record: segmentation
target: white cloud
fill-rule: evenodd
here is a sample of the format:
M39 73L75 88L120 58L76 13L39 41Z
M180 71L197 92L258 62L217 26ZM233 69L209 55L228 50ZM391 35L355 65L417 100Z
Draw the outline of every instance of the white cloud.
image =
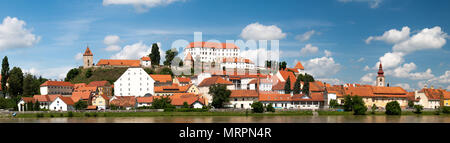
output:
M382 62L383 69L384 68L388 69L389 68L393 68L398 66L402 63L404 62L403 56L405 55L402 53L395 53L387 52L389 53L384 53L386 54L378 59ZM377 62L374 67L374 69L378 69L380 62Z
M121 51L110 57L113 59L139 59L144 56L148 55L151 53L151 49L152 45L146 45L142 42L140 42L130 45L126 45ZM162 51L161 49L162 49L159 43L158 44L161 60L164 60L165 56L165 52Z
M75 60L82 60L83 58L83 53L78 53L74 56Z
M307 73L319 77L324 77L328 76L333 75L340 71L341 67L342 66L338 63L336 63L332 57L323 57L319 58L315 58L305 62L302 62L305 68Z
M41 76L45 78L54 79L63 79L66 77L67 73L70 69L74 68L76 67L67 66L63 66L65 67L60 67L46 68L38 69L33 67L29 69L27 69L23 70L27 73L31 73L32 75Z
M8 16L8 17L4 18L2 24L0 24L0 51L11 48L20 48L31 47L38 43L42 37L34 35L31 31L31 30L25 28L26 24L25 21L20 20L16 17L12 18Z
M279 61L279 56L281 51L271 50L266 49L262 48L257 48L259 49L253 49L242 51L241 52L241 56L249 59L259 66L265 66L265 62L266 60L270 60Z
M401 42L394 45L393 50L394 52L398 52L409 53L416 51L430 49L439 49L443 47L446 43L447 34L443 32L439 26L437 26L430 29L428 28L423 29L422 31L411 37L411 38Z
M361 62L365 60L364 56L363 58L362 56L361 58L357 60L357 62Z
M331 57L332 56L332 52L327 50L324 50L325 56L327 57Z
M412 89L409 84L405 83L398 83L400 84L396 84L393 86L397 86L401 87L406 90L411 91Z
M407 78L415 80L420 79L430 79L434 77L434 75L430 72L432 72L431 69L427 69L426 72L422 72L412 73L410 72L414 70L418 67L412 62L411 63L403 64L405 65L396 68L393 72L393 76L401 78Z
M393 43L398 43L398 42L406 40L408 37L409 39L410 29L410 28L406 26L404 27L403 27L401 31L395 30L397 29L392 29L388 31L384 32L385 33L381 36L371 36L366 39L366 43L369 44L373 40L379 40L384 41L388 43L395 44Z
M315 46L310 45L312 44L306 44L308 45L304 45L306 46L300 50L300 54L303 55L313 54L318 52L319 48Z
M338 1L343 3L354 2L365 2L369 3L370 8L378 8L379 6L382 2L382 0L338 0Z
M159 6L169 5L170 4L179 1L185 1L183 0L103 0L103 4L104 6L113 5L130 5L134 6L137 12L146 12L151 8Z
M365 71L369 71L370 70L369 66L366 65L363 70Z
M122 48L117 44L120 42L120 37L116 35L109 35L104 38L104 44L107 45L107 48L104 49L107 51L118 51Z
M374 80L376 76L376 74L374 73L367 73L367 74L362 77L361 77L360 81L363 83L373 85L377 84L376 83L376 81Z
M306 32L305 33L301 35L297 35L296 38L296 39L301 41L302 42L309 40L311 37L312 36L317 33L313 30Z
M450 84L450 70L447 70L444 74L438 77L436 77L430 80L430 82L434 82L446 84Z
M449 87L448 85L446 89L449 90L450 90L450 84Z
M286 37L286 33L283 33L282 30L275 25L266 26L261 24L257 23L253 23L246 26L242 31L240 35L243 39L250 40L278 40L282 39Z
M340 85L344 84L344 82L336 78L319 78L315 80L326 82L327 84L336 85Z

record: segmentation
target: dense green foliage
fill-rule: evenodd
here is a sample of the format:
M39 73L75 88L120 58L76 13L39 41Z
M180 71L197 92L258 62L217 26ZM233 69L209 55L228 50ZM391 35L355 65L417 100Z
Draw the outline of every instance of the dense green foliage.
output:
M294 84L293 93L294 94L300 94L301 90L301 78L299 78L301 74L300 73L296 80Z
M252 111L255 113L263 113L264 111L264 107L262 103L260 102L255 102L250 106L252 107Z
M93 75L92 71L93 70L89 68L89 70L88 68L85 74L85 77L88 78L89 78Z
M335 108L339 107L339 105L337 101L338 100L332 99L331 98L329 105L330 108Z
M275 112L275 108L273 107L272 103L269 103L266 108L266 111L269 112Z
M300 81L304 82L304 85L302 89L302 93L306 94L310 94L309 93L310 82L314 82L315 81L314 77L306 73L303 75L304 74L300 74L298 75L300 76L296 77L300 79Z
M413 108L414 106L414 101L408 101L408 106L409 108Z
M279 70L285 70L287 66L287 64L284 60L283 62L280 62L279 65Z
M77 68L74 68L72 69L68 72L66 76L65 81L67 81L67 82L72 80L73 79L81 73L81 70Z
M2 97L0 97L0 109L11 109L17 107L16 102L15 100L11 99L6 99Z
M152 46L151 53L150 52L149 56L151 60L151 64L154 65L158 65L159 67L160 63L160 54L158 45L155 43L154 42Z
M9 69L10 71L9 66L8 58L9 57L5 56L2 61L1 76L2 77L1 80L1 89L3 90L2 93L3 91L3 96L6 97L6 94L8 90L6 84L7 86L7 82L9 77Z
M222 85L216 84L214 85L209 87L209 91L208 93L213 96L212 106L214 106L216 108L223 108L225 103L229 102L229 98L231 94L231 91L226 88L226 85Z
M344 111L352 111L353 109L352 97L350 95L346 95L344 98L344 103L343 108L344 106Z
M443 107L442 108L442 112L446 114L450 114L450 107L446 106L445 106Z
M23 91L23 73L21 69L17 67L15 67L10 71L9 76L8 82L9 86L8 92L10 96L10 97L15 98L19 96L20 95L22 95Z
M285 83L284 90L285 94L290 94L291 92L291 84L290 77L288 77Z
M176 107L171 104L171 100L168 96L164 96L160 98L156 98L153 100L152 107L154 109L163 109L170 108L174 108Z
M415 110L414 113L419 114L421 114L423 109L423 106L421 105L415 105L413 106Z
M86 101L80 100L76 102L75 105L74 104L76 110L85 110L87 108L88 104Z
M387 102L386 108L384 109L386 109L385 113L388 115L400 115L401 113L401 109L400 104L396 101L392 101L388 103Z
M371 114L375 114L377 107L374 103L371 108Z
M187 102L183 102L183 108L190 108L190 106Z
M27 97L31 97L31 96L40 94L40 85L44 83L47 79L41 77L41 75L38 79L37 77L32 75L28 73L27 72L24 76L23 83L23 92L22 96Z
M366 107L364 102L362 98L363 97L357 96L353 96L352 99L353 104L352 102L353 107L352 108L354 112L354 115L365 115L367 110L367 107Z
M170 66L172 64L172 60L176 57L177 54L178 56L178 51L175 49L171 49L169 50L168 50L165 52L166 56L165 54L165 58L166 60L162 63L166 66Z

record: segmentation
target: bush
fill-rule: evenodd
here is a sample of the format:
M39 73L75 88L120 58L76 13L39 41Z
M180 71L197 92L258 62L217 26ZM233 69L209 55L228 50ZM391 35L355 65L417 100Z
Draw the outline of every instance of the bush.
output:
M90 117L90 113L87 112L83 115L86 117Z
M423 109L423 106L421 105L415 105L413 106L415 110L414 113L419 114L421 114Z
M273 107L272 103L271 103L267 105L266 110L268 112L275 112L275 108Z
M55 116L52 114L50 114L50 117L53 118Z
M64 114L62 113L60 113L60 117L64 117Z
M260 102L255 102L250 106L252 107L252 111L255 113L263 113L264 112L264 108L262 103Z
M388 115L400 115L401 113L401 108L398 102L397 101L393 101L388 103L387 102L386 109L385 113Z
M74 116L72 111L69 111L68 113L68 117L73 117Z
M446 114L450 114L450 107L443 107L442 110L442 112Z
M413 108L414 106L414 102L412 101L408 101L408 106L409 108Z
M36 116L38 118L44 117L44 114L42 113L37 113Z
M362 97L357 96L353 96L352 99L352 106L353 104L352 108L354 112L354 115L365 115L368 109L367 108L365 105L364 101L363 101Z
M338 100L332 99L330 101L329 107L330 105L330 108L335 108L339 107L339 105L337 101Z
M97 112L92 112L94 113L91 113L93 117L97 117L98 116Z
M352 99L350 95L346 95L344 98L344 103L343 108L344 106L344 111L352 111L353 109L352 110L353 104Z
M375 114L377 107L374 103L371 108L371 114Z

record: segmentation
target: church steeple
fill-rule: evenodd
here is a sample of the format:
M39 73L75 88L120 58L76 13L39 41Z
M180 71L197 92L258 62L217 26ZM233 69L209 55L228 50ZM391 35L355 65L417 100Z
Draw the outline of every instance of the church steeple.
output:
M376 78L376 86L381 86L381 87L385 86L385 81L384 72L382 68L382 64L381 61L380 61L378 73L378 76Z
M93 67L93 54L89 48L88 45L87 47L84 54L83 55L83 68L88 68Z

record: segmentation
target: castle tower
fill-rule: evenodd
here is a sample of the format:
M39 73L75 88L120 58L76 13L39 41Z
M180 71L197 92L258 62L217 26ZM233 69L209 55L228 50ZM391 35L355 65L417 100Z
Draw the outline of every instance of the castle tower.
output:
M384 87L385 86L385 82L384 71L383 72L381 61L380 62L379 68L378 75L376 78L376 86Z
M193 63L194 65L194 60L191 54L190 53L189 51L187 54L188 55L186 55L183 63L185 64L183 65L189 65L186 67L193 67L194 66Z
M84 54L83 55L83 61L84 65L83 63L83 68L89 68L93 67L93 55L90 49L89 48L88 46Z

